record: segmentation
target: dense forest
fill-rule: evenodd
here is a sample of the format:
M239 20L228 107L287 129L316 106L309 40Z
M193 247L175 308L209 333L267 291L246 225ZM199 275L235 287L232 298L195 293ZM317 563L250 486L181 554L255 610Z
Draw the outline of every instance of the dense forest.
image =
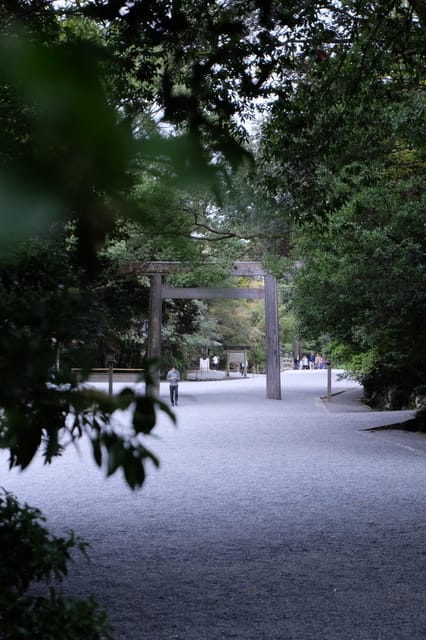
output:
M71 441L85 434L90 438L96 463L110 474L122 468L131 488L143 485L145 461L158 462L144 444L155 425L157 411L172 412L156 398L137 396L130 390L113 399L80 387L72 369L79 368L87 375L112 351L121 367L145 367L149 279L127 277L124 266L132 261L174 260L191 264L190 271L169 278L172 285L225 285L232 261L259 260L279 281L282 350L290 353L295 338L310 348L325 350L334 363L363 383L367 400L375 407L420 408L426 395L426 347L425 44L426 12L423 0L340 1L174 0L4 0L0 7L0 371L0 444L10 452L10 466L27 467L40 447L47 462L62 452L65 434ZM184 371L193 355L220 343L234 341L253 345L257 363L264 360L262 308L253 302L215 306L201 301L168 301L164 308L163 347L165 360L175 359ZM128 436L107 429L115 409L131 408L134 428ZM9 576L10 591L2 596L12 626L16 611L9 598L27 587ZM11 497L0 504L10 514L14 507ZM78 612L68 637L78 636ZM26 521L34 521L35 513L25 512ZM33 610L25 624L34 625Z

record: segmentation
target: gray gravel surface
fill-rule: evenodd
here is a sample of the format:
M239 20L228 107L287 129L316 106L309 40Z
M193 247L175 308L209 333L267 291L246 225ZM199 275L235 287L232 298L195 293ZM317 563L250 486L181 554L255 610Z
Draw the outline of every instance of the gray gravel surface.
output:
M43 510L54 533L72 528L92 545L91 562L76 558L64 589L74 595L94 594L107 609L118 640L411 640L426 638L425 577L426 553L426 436L397 431L367 431L371 428L411 418L411 412L374 412L360 403L361 390L349 381L333 381L333 391L343 391L329 401L320 399L326 392L326 371L289 371L282 374L283 400L266 400L264 376L213 382L181 382L177 428L164 415L160 419L156 438L149 444L162 461L159 472L151 468L143 490L131 493L119 475L105 480L93 463L84 443L79 454L73 448L47 468L38 460L24 473L6 471L6 453L1 452L2 484L19 498ZM161 384L161 396L167 399L167 386ZM126 414L117 417L126 424Z

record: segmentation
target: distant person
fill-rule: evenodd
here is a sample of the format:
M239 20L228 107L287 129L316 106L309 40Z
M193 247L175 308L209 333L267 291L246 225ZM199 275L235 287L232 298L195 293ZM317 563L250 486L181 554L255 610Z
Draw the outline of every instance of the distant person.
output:
M318 353L317 353L315 357L315 369L320 369L321 367L322 356Z
M315 368L315 356L314 352L311 352L308 357L309 369L312 370Z
M305 354L302 358L301 365L302 363L302 370L308 370L309 368L309 363L308 358Z
M217 355L215 354L212 359L212 366L213 370L217 370L218 369L219 359Z
M167 376L167 381L169 382L170 400L172 406L178 405L178 384L180 380L180 373L176 367L177 366L172 366L172 368L168 371Z

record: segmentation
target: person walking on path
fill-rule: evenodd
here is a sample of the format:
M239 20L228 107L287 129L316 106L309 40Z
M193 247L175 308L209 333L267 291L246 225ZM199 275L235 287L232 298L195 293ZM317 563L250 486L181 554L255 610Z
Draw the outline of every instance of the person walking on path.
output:
M178 406L178 385L180 378L180 373L176 367L177 366L172 366L172 368L168 371L167 376L167 381L169 382L170 398L171 406Z

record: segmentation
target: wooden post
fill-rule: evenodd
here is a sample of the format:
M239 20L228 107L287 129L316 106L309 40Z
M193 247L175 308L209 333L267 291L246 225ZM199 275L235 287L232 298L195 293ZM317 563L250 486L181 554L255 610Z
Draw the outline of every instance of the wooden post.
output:
M330 361L327 361L327 397L328 401L330 401L332 396L332 366Z
M161 347L162 304L162 274L154 274L150 276L150 291L149 308L148 331L148 344L147 355L149 360L156 360L155 365L150 368L149 374L151 377L151 382L146 384L146 394L154 398L158 398L160 387L160 369Z
M265 275L265 313L266 335L266 365L267 387L267 399L281 399L280 360L279 334L278 315L278 305L276 281L275 277L269 275Z
M112 397L113 395L113 360L109 360L108 365L108 393L109 397Z
M114 369L115 359L114 352L110 351L108 351L106 355L106 361L108 372L108 393L109 397L113 397L113 383Z

